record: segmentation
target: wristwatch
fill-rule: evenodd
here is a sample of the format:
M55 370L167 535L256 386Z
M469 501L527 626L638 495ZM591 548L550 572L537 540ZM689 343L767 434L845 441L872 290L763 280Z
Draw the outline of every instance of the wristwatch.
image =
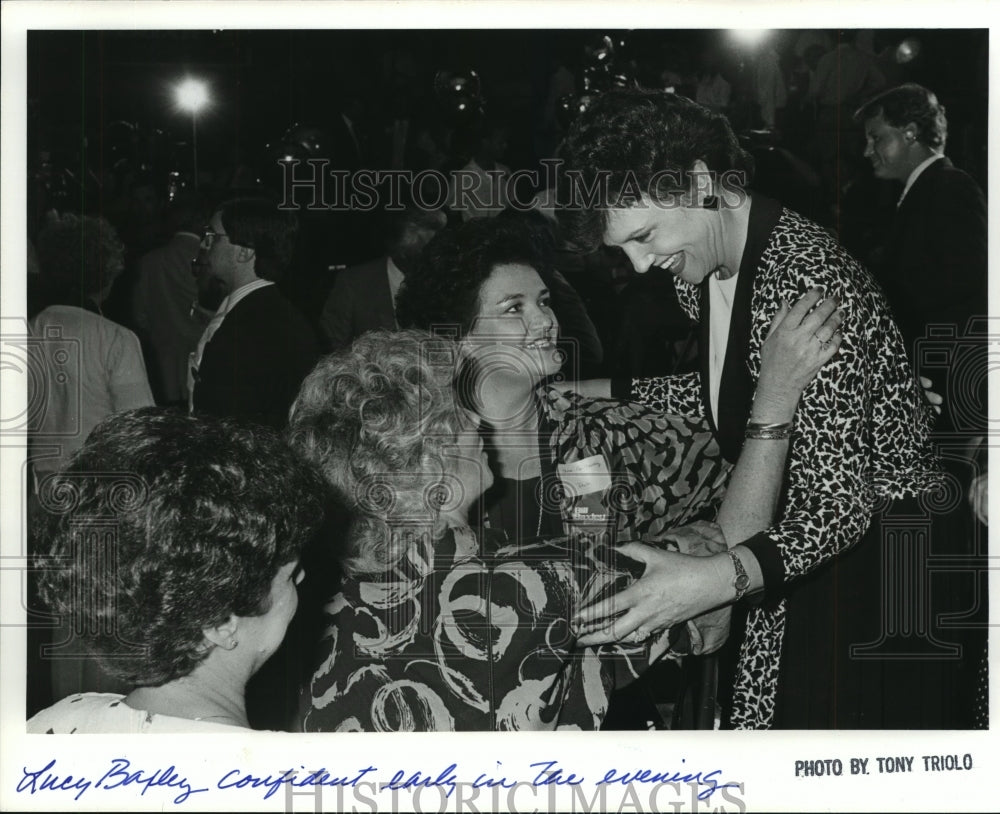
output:
M750 586L750 579L740 558L733 550L728 550L727 552L733 563L735 571L733 586L736 592L734 602L738 601L743 598Z

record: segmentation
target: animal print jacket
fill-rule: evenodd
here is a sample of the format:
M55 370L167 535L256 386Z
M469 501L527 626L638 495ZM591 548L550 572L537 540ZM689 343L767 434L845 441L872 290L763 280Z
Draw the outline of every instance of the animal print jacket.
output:
M880 289L866 270L819 226L765 199L775 210L754 256L744 258L739 275L749 272L752 282L748 313L738 315L739 293L732 318L747 320L748 347L734 349L743 355L751 394L761 368L760 350L772 318L782 301L792 303L811 287L822 286L827 296L837 296L844 310L843 339L837 355L819 373L802 395L789 455L784 509L777 524L748 542L761 564L767 594L774 599L750 609L735 682L731 723L737 728L769 728L773 717L785 619L785 601L779 599L783 583L809 573L860 540L880 499L922 494L940 481L940 472L928 438L932 416L910 366L900 334ZM706 417L704 374L632 380L629 398L665 412L696 417ZM682 308L697 322L701 308L701 289L678 280L675 285ZM728 430L741 438L745 427L737 421Z

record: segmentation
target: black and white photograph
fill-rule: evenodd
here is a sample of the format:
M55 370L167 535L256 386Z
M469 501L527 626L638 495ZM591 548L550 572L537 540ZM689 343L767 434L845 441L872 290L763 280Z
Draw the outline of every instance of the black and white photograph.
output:
M1000 325L990 312L988 201L997 110L986 2L855 4L484 2L9 2L3 2L2 255L0 809L14 811L896 811L989 810L999 749L990 727L990 637L996 565L989 552L989 457L1000 434L988 405L1000 356Z

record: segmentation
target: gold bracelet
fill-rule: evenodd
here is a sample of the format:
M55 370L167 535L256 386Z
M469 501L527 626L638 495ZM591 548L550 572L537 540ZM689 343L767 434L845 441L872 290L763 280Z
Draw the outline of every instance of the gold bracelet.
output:
M754 422L750 421L746 426L745 435L746 439L765 440L783 440L790 437L793 426L793 422L783 423L772 423Z

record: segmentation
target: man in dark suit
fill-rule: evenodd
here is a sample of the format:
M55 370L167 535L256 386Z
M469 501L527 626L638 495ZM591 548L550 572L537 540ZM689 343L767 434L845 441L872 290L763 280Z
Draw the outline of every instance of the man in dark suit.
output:
M442 210L426 210L411 203L399 212L387 212L384 223L386 234L386 256L344 270L338 276L324 306L320 320L320 329L330 348L334 350L345 347L362 334L373 329L396 329L394 302L396 294L406 274L424 247L436 233L446 225L446 217Z
M874 97L854 115L864 125L866 138L865 156L871 161L876 177L904 183L893 223L879 260L873 269L883 286L913 359L915 340L926 335L928 326L952 326L957 337L964 336L970 317L987 314L987 211L984 195L972 177L954 166L944 153L947 130L945 110L932 92L916 84L904 84Z
M868 156L876 177L904 184L884 248L873 268L887 295L915 368L932 379L945 394L944 412L937 424L934 439L945 470L963 490L973 487L979 469L964 452L970 441L985 430L987 365L985 319L988 312L987 209L983 193L971 176L956 167L943 155L948 130L944 107L930 90L915 84L904 84L876 96L855 114L855 120L864 123ZM926 634L941 650L961 644L961 655L909 662L918 692L897 687L896 694L920 708L924 696L955 698L945 718L925 714L914 718L916 725L966 727L974 722L973 697L986 623L986 541L981 528L975 528L964 500L930 512L929 554L965 562L964 572L933 573L930 560L916 559L916 566L926 587L924 618L930 621Z
M318 342L305 317L286 299L277 286L289 264L297 232L295 214L278 210L275 203L266 199L250 198L226 201L212 217L202 244L205 262L199 264L199 300L210 305L213 297L224 296L190 360L191 410L223 416L238 416L280 429L286 425L288 412L303 380L318 359Z

